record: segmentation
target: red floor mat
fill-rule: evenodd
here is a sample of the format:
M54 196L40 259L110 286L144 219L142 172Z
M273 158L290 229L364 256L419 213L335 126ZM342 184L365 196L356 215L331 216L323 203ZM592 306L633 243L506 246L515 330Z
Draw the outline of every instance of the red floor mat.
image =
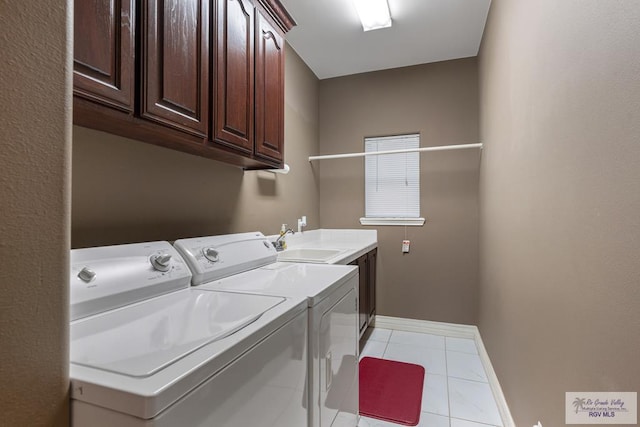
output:
M369 357L364 357L359 364L359 409L360 415L415 427L419 422L425 369L418 365Z

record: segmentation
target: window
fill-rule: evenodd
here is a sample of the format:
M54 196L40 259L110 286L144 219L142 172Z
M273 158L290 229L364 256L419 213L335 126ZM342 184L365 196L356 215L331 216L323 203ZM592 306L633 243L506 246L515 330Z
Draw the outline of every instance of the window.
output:
M419 151L406 153L371 155L365 157L365 217L360 220L362 225L423 225L424 219L420 217L420 166ZM365 138L365 152L373 152L408 149L416 149L420 147L419 134Z

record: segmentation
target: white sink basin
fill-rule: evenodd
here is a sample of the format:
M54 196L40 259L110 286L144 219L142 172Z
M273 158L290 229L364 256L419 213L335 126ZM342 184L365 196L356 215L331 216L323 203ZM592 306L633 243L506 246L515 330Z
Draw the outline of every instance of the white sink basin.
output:
M342 253L346 252L346 249L324 249L302 248L298 248L294 249L289 249L278 254L278 261L306 262L309 263L324 263Z

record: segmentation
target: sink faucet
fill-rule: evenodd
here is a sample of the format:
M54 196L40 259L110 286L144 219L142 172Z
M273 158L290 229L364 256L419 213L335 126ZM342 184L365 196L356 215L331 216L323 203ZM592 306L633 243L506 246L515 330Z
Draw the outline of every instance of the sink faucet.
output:
M292 234L292 235L296 233L290 228L288 228L283 232L281 232L279 237L273 242L272 243L276 250L277 251L283 251L285 248L286 243L282 240L288 233Z

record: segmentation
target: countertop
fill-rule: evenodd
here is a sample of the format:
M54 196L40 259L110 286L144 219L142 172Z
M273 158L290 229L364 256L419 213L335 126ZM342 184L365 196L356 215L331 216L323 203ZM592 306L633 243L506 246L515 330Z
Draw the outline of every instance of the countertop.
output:
M288 234L286 237L287 249L283 252L294 249L337 249L343 251L333 258L327 260L326 264L335 264L346 265L377 247L377 230L334 229L316 229L293 234ZM278 236L270 236L269 239L274 239Z

